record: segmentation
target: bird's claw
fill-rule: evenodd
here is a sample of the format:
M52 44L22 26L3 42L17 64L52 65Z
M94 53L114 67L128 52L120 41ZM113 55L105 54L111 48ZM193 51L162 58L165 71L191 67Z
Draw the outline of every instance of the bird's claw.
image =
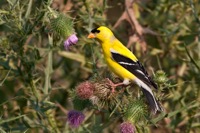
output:
M109 86L111 86L111 93L114 93L117 86L123 85L123 81L122 83L118 83L116 84L112 82L109 78L106 78L107 81Z
M115 91L116 85L108 78L106 78L107 83L111 88L111 93L114 93Z

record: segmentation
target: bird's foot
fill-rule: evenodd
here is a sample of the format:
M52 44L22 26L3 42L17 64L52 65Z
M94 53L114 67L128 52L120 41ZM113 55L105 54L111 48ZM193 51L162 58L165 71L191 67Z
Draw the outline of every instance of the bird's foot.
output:
M123 82L119 83L116 84L112 82L109 78L106 78L106 79L108 83L111 87L112 88L111 93L114 93L116 88L117 87L125 84Z

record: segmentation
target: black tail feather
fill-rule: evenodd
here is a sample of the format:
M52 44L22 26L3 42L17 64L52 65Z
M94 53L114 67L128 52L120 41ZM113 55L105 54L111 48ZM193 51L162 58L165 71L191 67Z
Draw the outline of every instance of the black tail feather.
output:
M148 103L149 103L150 108L154 111L155 114L157 111L163 111L162 107L160 105L152 94L142 87L141 86L144 95L145 95L146 98Z

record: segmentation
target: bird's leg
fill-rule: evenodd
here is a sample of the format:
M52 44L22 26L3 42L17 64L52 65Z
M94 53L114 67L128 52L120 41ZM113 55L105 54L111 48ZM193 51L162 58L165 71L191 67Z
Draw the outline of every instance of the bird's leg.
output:
M109 78L106 78L106 79L111 87L112 88L111 92L114 93L115 92L115 88L119 86L124 85L124 82L118 83L116 84L112 82Z

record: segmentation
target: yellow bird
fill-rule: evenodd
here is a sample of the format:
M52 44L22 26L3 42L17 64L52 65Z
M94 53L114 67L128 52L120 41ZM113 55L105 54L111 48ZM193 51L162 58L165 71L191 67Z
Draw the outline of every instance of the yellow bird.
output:
M131 81L133 81L142 89L143 93L146 97L149 104L151 108L155 113L158 111L162 111L162 109L160 105L157 101L152 92L151 87L152 86L157 89L158 88L154 81L152 79L142 65L131 51L120 42L114 35L110 29L104 26L100 26L100 27L93 29L89 35L88 34L88 38L96 38L99 42L101 44L105 60L109 68L117 75L124 80L123 81L122 83L114 84L111 80L110 82L113 88L113 92L115 88L120 85L126 85L130 84Z

